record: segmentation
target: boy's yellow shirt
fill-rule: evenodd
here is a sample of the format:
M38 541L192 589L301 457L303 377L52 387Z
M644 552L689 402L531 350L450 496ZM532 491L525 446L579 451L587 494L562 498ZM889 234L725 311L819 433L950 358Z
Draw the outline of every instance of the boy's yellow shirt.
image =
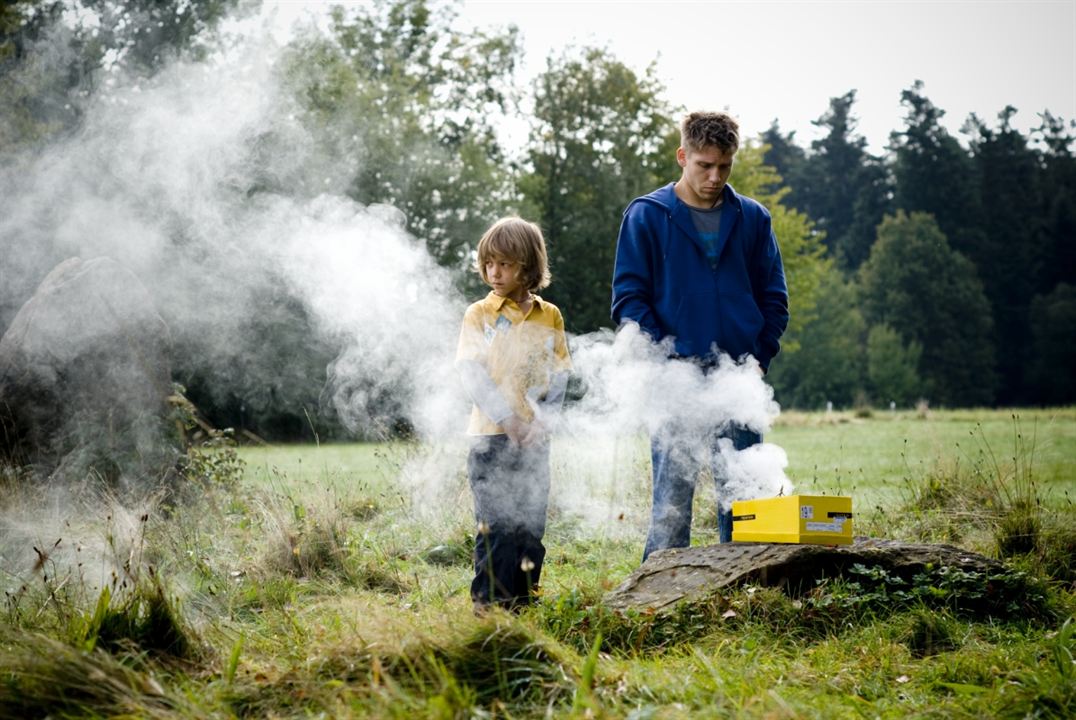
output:
M485 368L511 409L522 419L529 421L535 416L530 403L544 399L552 374L571 370L571 364L561 312L555 305L534 295L531 309L525 317L516 303L491 291L484 299L470 305L465 313L458 346L456 360L475 360ZM466 433L473 435L488 435L504 433L503 429L474 406Z

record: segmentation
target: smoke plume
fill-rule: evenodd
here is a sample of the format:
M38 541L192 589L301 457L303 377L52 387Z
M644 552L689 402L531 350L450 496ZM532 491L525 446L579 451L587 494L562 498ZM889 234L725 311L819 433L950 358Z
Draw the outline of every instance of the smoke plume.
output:
M445 496L458 503L467 407L451 364L466 300L454 290L452 273L436 264L418 239L408 236L396 209L358 204L344 192L358 158L329 156L301 121L301 110L282 84L279 71L282 49L257 17L232 26L222 47L202 62L178 61L149 79L111 74L88 104L79 131L0 170L0 326L5 326L47 271L69 257L110 257L126 265L145 285L190 364L213 370L215 383L278 395L318 368L297 367L290 349L316 346L328 352L322 400L357 435L389 419L403 416L433 448L405 465L399 479L431 513L443 513ZM648 472L636 462L639 439L677 423L682 441L692 447L708 428L740 425L765 434L779 411L755 364L725 360L710 374L687 362L666 360L666 348L653 345L632 328L572 338L574 368L586 392L563 411L554 442L554 501L562 511L596 524L621 515L629 497L645 488ZM719 453L730 475L729 498L773 495L788 489L783 452L769 444L741 454L725 447ZM266 336L266 321L290 312L307 317L311 336L289 338Z

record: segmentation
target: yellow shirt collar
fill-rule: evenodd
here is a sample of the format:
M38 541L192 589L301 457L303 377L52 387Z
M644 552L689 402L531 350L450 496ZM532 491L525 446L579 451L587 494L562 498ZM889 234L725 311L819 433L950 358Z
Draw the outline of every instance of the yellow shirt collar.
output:
M509 298L497 295L496 292L491 290L486 298L486 302L490 304L494 310L498 311L502 309L505 303L509 302ZM544 301L537 295L532 293L531 296L533 301L540 310Z

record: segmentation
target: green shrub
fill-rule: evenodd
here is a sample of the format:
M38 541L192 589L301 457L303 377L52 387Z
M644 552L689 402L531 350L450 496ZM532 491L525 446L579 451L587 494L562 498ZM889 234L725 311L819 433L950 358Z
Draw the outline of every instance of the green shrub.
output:
M199 649L191 631L185 627L173 601L169 600L158 578L151 572L148 579L122 589L115 596L108 586L102 589L93 612L84 614L79 622L75 622L74 639L75 645L89 651L99 648L112 653L121 651L144 652L159 659L192 659L197 656Z

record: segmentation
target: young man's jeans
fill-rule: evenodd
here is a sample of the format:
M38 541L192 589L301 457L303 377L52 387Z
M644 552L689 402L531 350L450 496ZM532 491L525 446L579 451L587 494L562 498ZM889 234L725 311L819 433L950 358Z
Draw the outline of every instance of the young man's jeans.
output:
M724 437L731 440L735 450L742 450L761 442L761 435L741 427L734 427L720 433L716 432L706 439L695 439L679 436L675 429L669 428L651 438L653 473L653 500L651 521L643 556L644 562L653 550L690 546L691 515L696 476L700 468L697 458L708 453L717 491L719 542L731 542L732 526L731 510L722 509L723 488L726 482L717 442ZM695 442L696 448L686 445Z
M471 588L471 596L476 605L499 604L509 609L530 603L538 584L545 554L543 542L550 485L548 443L524 448L510 441L506 435L490 435L476 439L468 458L468 476L474 499L475 519L479 529L476 534L474 559L475 575Z

